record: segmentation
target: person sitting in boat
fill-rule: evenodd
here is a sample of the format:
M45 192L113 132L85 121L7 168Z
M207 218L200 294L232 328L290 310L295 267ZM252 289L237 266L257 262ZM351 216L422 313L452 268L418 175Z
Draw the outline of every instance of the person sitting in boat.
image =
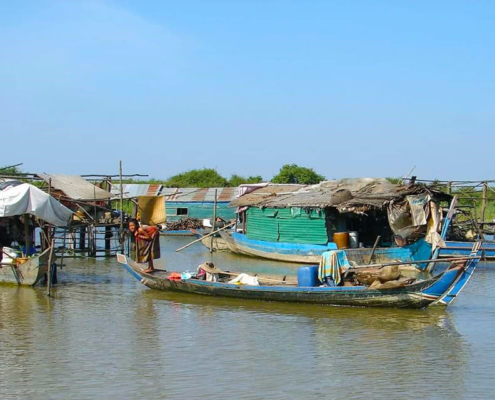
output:
M154 226L142 225L140 226L137 220L131 220L129 223L129 229L135 238L136 244L136 262L141 263L148 263L148 268L143 273L152 273L154 269L153 259L160 258L159 232L159 228Z
M205 280L209 282L218 282L219 280L219 275L222 271L218 268L212 263L210 262L200 264L197 269L196 278L197 278L201 280Z

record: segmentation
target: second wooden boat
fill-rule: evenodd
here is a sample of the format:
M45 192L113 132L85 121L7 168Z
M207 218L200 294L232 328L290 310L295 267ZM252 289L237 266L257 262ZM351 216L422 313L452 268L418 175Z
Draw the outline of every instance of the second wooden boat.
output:
M49 248L40 254L33 256L24 262L0 263L0 283L5 284L11 284L27 286L35 286L48 271L50 250Z

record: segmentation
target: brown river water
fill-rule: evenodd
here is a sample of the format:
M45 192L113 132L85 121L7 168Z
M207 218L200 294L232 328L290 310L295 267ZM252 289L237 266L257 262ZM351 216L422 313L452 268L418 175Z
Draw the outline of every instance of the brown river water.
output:
M418 311L350 308L261 302L172 294L146 289L113 260L68 259L51 298L47 298L45 288L0 287L0 399L316 399L371 398L452 399L495 398L495 263L481 264L464 291L450 308ZM192 270L203 261L211 260L226 270L279 274L296 274L297 267L224 253L211 254L199 243L177 254L174 250L192 239L188 238L162 238L162 258L159 266L172 270Z

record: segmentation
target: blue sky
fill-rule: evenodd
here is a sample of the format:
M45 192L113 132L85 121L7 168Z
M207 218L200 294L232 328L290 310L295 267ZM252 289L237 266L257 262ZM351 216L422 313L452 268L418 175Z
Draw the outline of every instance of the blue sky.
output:
M2 165L24 162L24 170L74 174L117 173L119 159L123 160L125 173L145 173L161 179L192 168L214 167L222 174L260 175L269 180L285 162L308 166L328 178L367 176L402 176L415 166L414 174L422 178L455 179L495 179L495 28L495 3L491 1L232 1L83 1L0 1L0 131L2 139Z

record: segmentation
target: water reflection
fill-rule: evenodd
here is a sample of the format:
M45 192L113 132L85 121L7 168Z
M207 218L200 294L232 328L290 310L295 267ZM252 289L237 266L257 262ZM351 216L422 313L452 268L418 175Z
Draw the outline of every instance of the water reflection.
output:
M231 349L236 358L253 352L253 342L270 353L270 364L282 363L284 374L303 370L308 383L316 395L329 392L342 395L361 395L367 392L364 388L372 388L373 394L393 398L389 391L391 386L397 390L415 392L427 382L449 381L453 386L444 388L444 393L454 394L464 386L469 354L469 346L457 331L452 314L439 310L420 311L346 308L247 301L162 293L149 290L143 293L143 298L162 307L170 307L184 313L194 311L194 335L204 336L206 341L216 343L218 321L230 315L231 322L228 328L235 332L235 345ZM239 329L245 325L238 322L240 312L244 321L251 320L253 324L268 321L279 326L280 331L273 338L255 329ZM284 361L292 351L297 351L297 365L287 365ZM341 384L350 380L354 383L344 388ZM430 393L424 392L426 398Z
M495 339L493 325L495 306L491 288L495 282L495 271L485 268L475 276L451 311L433 309L424 311L350 308L223 299L155 291L143 287L113 261L67 260L68 267L59 274L60 284L54 290L54 296L48 300L43 289L1 287L0 297L0 398L24 399L28 398L71 399L101 398L108 399L272 398L276 399L299 398L309 399L366 397L391 399L402 398L461 398L473 393L480 397L490 397L493 387ZM172 252L188 240L164 242L162 262L172 269L187 269L206 259L214 260L224 269L280 271L280 264L224 254L210 254L199 246L182 255ZM286 269L295 274L297 265Z

